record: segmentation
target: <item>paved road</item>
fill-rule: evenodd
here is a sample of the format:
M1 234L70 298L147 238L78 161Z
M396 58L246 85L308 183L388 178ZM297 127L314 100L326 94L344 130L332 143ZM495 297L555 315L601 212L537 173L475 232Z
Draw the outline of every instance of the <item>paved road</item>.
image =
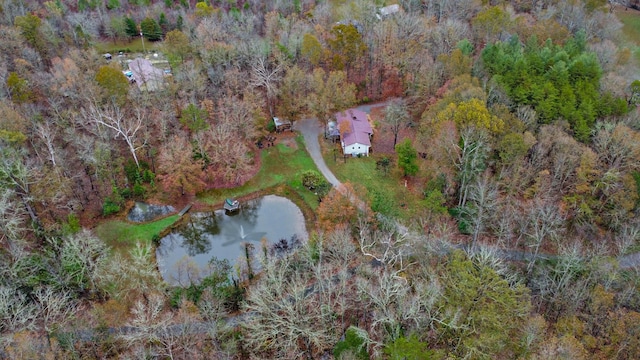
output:
M295 125L295 129L302 133L304 137L306 148L318 169L327 180L335 187L340 187L341 183L330 170L323 159L318 138L323 130L323 124L312 118L299 120Z
M384 107L385 107L393 100L389 100L383 102L366 104L358 106L357 109L362 111L366 113L370 113L373 108Z

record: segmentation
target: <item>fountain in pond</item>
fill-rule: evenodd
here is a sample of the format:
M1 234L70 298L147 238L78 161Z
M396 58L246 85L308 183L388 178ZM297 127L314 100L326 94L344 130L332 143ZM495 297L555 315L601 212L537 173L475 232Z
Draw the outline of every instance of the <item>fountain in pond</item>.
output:
M245 241L260 242L267 233L268 232L254 232L249 234L245 234L243 225L240 225L239 237L230 240L223 243L222 244L223 247L229 246L235 244L245 242Z
M190 219L187 223L161 239L157 252L158 266L164 280L172 284L187 286L192 282L197 282L202 273L210 266L209 261L213 259L222 261L226 260L233 265L239 259L244 259L246 247L258 250L263 239L269 244L278 247L285 240L295 239L306 240L307 236L303 214L295 204L286 198L270 195L243 204L241 210L235 214L225 214L224 210L205 213L191 213Z

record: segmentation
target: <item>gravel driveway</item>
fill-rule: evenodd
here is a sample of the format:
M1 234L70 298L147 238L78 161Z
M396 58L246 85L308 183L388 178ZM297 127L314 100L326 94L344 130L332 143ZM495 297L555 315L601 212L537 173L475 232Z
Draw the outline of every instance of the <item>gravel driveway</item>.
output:
M318 138L323 130L323 126L318 120L311 118L299 120L295 124L295 129L303 134L306 146L306 148L318 169L327 180L335 187L339 187L341 184L340 182L327 166L322 156L322 155Z

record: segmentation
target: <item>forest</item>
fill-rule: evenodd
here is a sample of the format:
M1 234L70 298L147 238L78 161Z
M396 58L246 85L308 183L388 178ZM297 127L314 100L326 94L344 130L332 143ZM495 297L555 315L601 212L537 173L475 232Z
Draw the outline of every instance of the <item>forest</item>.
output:
M0 359L639 359L640 355L640 17L636 1L572 0L161 0L0 0ZM192 282L178 286L163 281L155 258L158 239L178 216L137 227L138 233L103 229L120 222L136 200L209 209L228 197L274 192L288 195L303 209L309 234L307 241L275 244L286 252L269 251L264 244L236 266L213 258L205 269L186 268ZM298 124L313 118L323 130L337 112L358 106L380 106L370 111L374 127L371 157L346 157L335 142L319 136L323 159L344 185L333 189L307 155L301 134L276 132L273 116ZM145 58L160 67L160 81L132 75L132 59ZM282 144L282 140L300 146L299 153Z

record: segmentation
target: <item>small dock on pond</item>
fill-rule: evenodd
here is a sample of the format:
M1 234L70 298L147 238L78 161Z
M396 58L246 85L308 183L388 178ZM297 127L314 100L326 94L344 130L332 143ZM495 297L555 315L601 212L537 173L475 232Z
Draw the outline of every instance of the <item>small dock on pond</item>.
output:
M187 205L180 211L178 215L181 217L189 211L193 204L189 204Z

